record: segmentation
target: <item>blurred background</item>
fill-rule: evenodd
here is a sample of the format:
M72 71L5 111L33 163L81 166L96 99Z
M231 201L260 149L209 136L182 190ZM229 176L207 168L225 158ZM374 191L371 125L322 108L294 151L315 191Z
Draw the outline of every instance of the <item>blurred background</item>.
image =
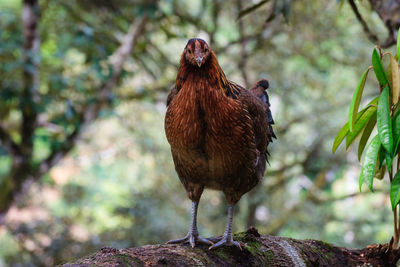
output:
M216 53L221 66L230 79L248 88L260 78L267 78L270 83L269 91L278 139L271 146L271 159L264 181L238 203L234 220L234 232L245 231L250 224L256 226L260 233L305 239L309 238L321 240L340 246L360 248L372 243L388 243L392 233L392 219L387 178L375 183L377 190L373 193L358 190L359 163L354 147L346 152L343 144L334 155L330 152L334 138L347 119L348 106L359 77L370 64L371 54L374 46L350 5L353 1L305 1L277 0L273 1L169 0L155 2L135 0L39 0L0 0L0 213L0 266L49 266L67 262L94 252L105 246L120 248L160 243L186 235L189 224L191 203L176 175L163 125L166 97L174 82L181 53L189 38L198 37L205 39ZM228 206L222 193L207 190L200 201L198 221L200 234L206 237L223 234ZM384 40L388 34L385 22L368 1L359 1L358 10L378 40ZM367 82L365 103L378 93L378 87L372 76ZM396 48L386 44L391 52Z

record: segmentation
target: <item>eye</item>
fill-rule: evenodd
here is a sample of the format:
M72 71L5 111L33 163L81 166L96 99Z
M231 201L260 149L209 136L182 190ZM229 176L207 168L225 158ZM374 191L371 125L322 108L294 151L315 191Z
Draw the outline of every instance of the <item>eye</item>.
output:
M189 49L188 48L188 53L191 54L193 52Z
M210 50L207 48L206 47L204 51L207 52Z

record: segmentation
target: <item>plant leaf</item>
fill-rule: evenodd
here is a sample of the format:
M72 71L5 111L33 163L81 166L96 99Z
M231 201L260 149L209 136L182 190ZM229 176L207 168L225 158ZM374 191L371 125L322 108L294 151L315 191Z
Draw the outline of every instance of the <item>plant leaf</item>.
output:
M392 102L394 105L397 104L398 100L399 100L400 86L400 79L399 75L398 64L396 60L394 58L392 54L388 54L390 55L390 62L392 86Z
M388 153L392 156L393 146L392 124L391 122L389 106L389 88L387 85L382 91L379 99L377 113L377 119L378 135L383 146Z
M353 129L353 132L350 131L347 135L346 140L346 149L350 148L349 147L357 137L362 131L369 121L377 112L377 108L374 106L369 106L365 112L357 119Z
M349 126L348 122L346 122L337 135L334 141L332 149L332 154L333 152L334 154L338 147L349 132ZM367 107L366 107L359 112L358 111L357 116L356 120L371 106L377 106L377 104L379 100L379 96L376 97L368 103Z
M332 154L333 152L334 154L338 147L349 132L349 124L350 123L346 122L341 129L337 135L334 141L332 149ZM367 110L368 107L362 110L357 114L357 118L361 117L363 113Z
M391 169L393 161L393 159L391 155L385 151L385 155L386 165L389 170Z
M400 63L400 34L398 34L397 39L397 58ZM398 32L400 32L400 28L399 27Z
M368 186L371 191L373 191L373 180L375 173L376 165L377 165L379 146L380 148L380 142L379 135L377 135L372 138L371 142L367 146L365 155L363 159L361 172L359 180L359 184L360 190L361 192L361 187L363 182L366 181Z
M360 79L353 95L353 96L349 111L349 124L350 132L352 132L358 110L360 104L361 98L365 84L368 73L370 69L368 68L362 75Z
M384 70L382 62L380 57L376 49L374 49L372 55L372 63L375 74L379 83L382 87L388 84L388 80Z
M358 148L358 160L361 161L361 157L368 140L375 126L377 119L376 115L375 117L374 115L368 122L366 126L360 139L359 145Z
M394 117L392 123L392 128L393 133L394 145L395 148L393 152L393 155L395 155L397 151L399 143L400 143L400 109L396 111L393 117Z
M378 167L381 168L382 168L385 157L386 152L381 143L378 154L378 164L379 162Z
M391 183L390 190L390 198L392 206L392 210L394 210L396 206L400 201L400 171L398 171L395 175Z

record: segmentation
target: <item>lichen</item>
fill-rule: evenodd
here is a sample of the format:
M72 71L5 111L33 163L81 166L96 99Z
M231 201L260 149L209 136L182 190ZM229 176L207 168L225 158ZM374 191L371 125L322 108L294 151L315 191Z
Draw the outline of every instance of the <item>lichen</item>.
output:
M260 248L261 244L255 240L251 240L246 243L246 249L254 256L255 256L260 253Z
M220 248L220 249L215 250L215 255L224 260L229 260L231 258L229 254L229 251L224 248Z
M275 257L274 251L272 250L265 250L267 251L263 251L262 254L264 257L264 262L266 263L265 266L269 266L269 265L274 263Z
M197 248L197 247L193 249L195 253L195 255L198 261L205 265L211 264L210 263L209 255L207 255L207 253L201 248Z
M246 237L246 232L241 232L239 233L238 233L234 235L234 239L237 241L239 241L243 242Z

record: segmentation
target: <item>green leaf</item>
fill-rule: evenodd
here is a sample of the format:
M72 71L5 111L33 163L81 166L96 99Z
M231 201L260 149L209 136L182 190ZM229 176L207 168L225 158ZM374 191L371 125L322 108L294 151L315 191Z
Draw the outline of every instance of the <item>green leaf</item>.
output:
M400 201L400 171L398 171L395 175L391 183L390 190L390 198L392 206L393 211L394 210L396 206Z
M337 135L334 141L332 149L332 154L333 152L334 154L338 147L349 132L349 126L348 122L346 122L341 129ZM358 118L362 116L362 114L366 111L368 107L360 111L357 115Z
M393 159L391 155L385 151L385 155L386 165L389 170L391 169L393 161Z
M353 95L353 96L349 111L349 124L350 132L353 132L353 128L360 103L367 76L370 69L369 67L362 75L360 79Z
M338 147L349 132L349 126L348 122L346 122L339 132L334 141L332 149L332 154L333 152L334 154ZM379 100L379 96L370 101L366 108L363 109L359 112L358 112L356 120L360 117L361 117L364 112L371 106L376 106Z
M358 148L358 160L361 161L361 157L368 140L375 126L377 119L376 115L375 117L374 115L368 122L364 129L362 136L361 136Z
M357 119L356 120L354 127L353 132L350 131L347 135L346 140L346 149L350 148L349 147L362 131L371 118L375 115L375 119L376 118L377 108L374 106L369 106L365 112Z
M400 27L398 31L397 42L397 57L400 64L400 33L399 35L400 31Z
M378 53L376 49L373 50L372 59L372 63L374 70L376 76L379 83L382 87L388 84L388 80L383 67L382 62Z
M378 157L378 153L380 145L380 140L378 135L377 135L372 138L371 142L367 146L365 155L363 159L361 172L359 180L359 187L361 192L361 187L363 182L366 181L368 186L371 191L373 191L373 181L375 173Z
M394 148L393 154L394 156L397 152L400 141L400 108L395 114L393 120L393 126L392 124L393 130L393 135L395 150Z
M392 156L393 148L393 144L392 125L390 116L389 101L389 88L387 85L382 91L379 99L377 113L377 121L378 133L380 141L387 152Z
M379 150L378 157L378 168L382 168L383 165L384 167L383 163L386 156L385 157L386 152L381 143Z

